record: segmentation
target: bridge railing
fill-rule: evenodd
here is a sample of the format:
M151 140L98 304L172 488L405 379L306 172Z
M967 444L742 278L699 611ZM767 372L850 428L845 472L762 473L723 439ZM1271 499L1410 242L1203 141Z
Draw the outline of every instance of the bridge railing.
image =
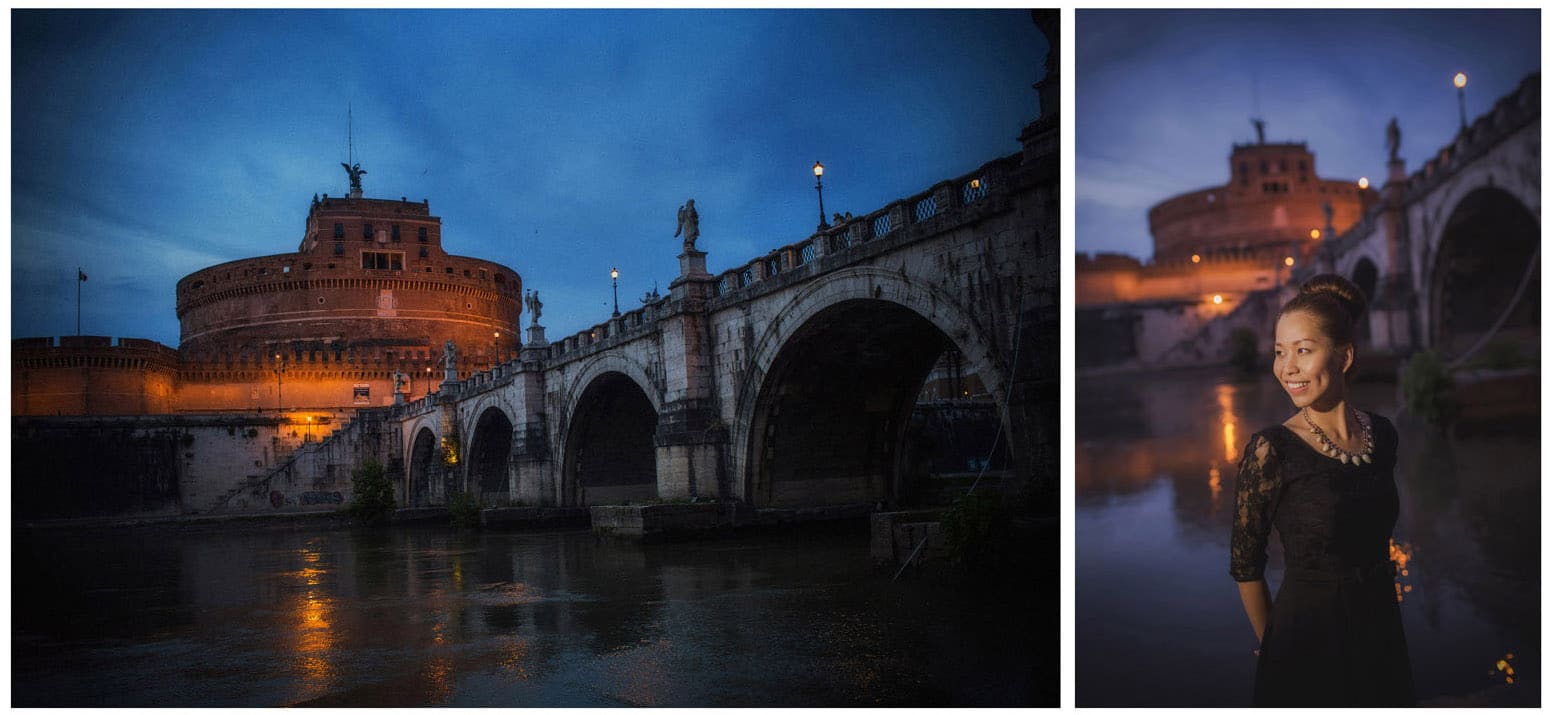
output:
M892 202L868 214L839 218L833 226L801 240L775 249L744 264L722 272L715 277L715 294L719 296L731 294L786 273L806 268L827 257L851 254L862 245L922 226L931 233L949 227L964 220L972 209L1011 187L1010 176L1020 160L1019 156L1013 155L988 162L972 172L936 184L924 191Z
M664 297L626 312L554 342L549 345L549 357L568 357L605 344L613 344L653 330L656 322L662 315L668 298Z

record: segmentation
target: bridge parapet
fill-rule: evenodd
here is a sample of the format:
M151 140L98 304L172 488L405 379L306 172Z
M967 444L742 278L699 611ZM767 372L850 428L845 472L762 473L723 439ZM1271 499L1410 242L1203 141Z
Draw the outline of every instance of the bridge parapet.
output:
M670 311L669 297L659 300L622 314L550 344L548 350L549 366L580 359L598 352L656 331L657 322Z
M763 292L753 288L770 281L779 286L802 280L871 258L879 251L864 248L886 238L890 247L895 247L975 221L1005 202L1006 197L1016 191L1014 175L1021 162L1022 154L1015 154L993 160L964 175L937 183L925 191L895 201L868 214L847 219L799 241L775 249L744 264L717 274L714 279L713 308Z
M1479 117L1466 129L1458 134L1452 143L1444 147L1424 163L1421 168L1410 176L1406 188L1406 203L1425 197L1439 184L1447 180L1470 162L1485 155L1497 144L1516 133L1528 124L1538 120L1540 116L1540 75L1536 73L1524 79L1512 93L1498 100L1491 111Z

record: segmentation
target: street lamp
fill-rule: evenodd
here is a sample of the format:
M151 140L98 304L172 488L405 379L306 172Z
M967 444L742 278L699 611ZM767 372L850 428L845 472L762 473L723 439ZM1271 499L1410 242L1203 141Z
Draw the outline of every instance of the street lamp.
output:
M1316 240L1320 239L1322 235L1321 229L1314 228L1309 231L1309 235L1311 239Z
M613 283L613 292L614 298L613 317L619 317L620 313L618 307L618 302L617 279L619 275L619 272L616 267L611 269L610 273Z
M496 364L500 363L500 332L496 330L493 334L494 346L494 357Z
M1458 97L1460 121L1460 131L1463 132L1467 127L1465 107L1464 89L1467 83L1467 78L1466 74L1462 72L1458 72L1453 79L1453 83L1458 91Z
M818 230L826 230L830 227L826 220L822 197L822 185L821 180L824 170L824 168L821 162L816 162L812 169L817 181L816 186L819 204L819 219Z
M283 386L282 375L286 370L286 366L282 359L282 354L276 353L274 357L275 363L273 369L276 375L277 381L277 411L283 409Z
M312 431L313 417L309 415L307 418L308 425L307 442L312 441Z
M1359 188L1364 190L1369 188L1370 183L1367 177L1364 176L1359 178L1358 183Z

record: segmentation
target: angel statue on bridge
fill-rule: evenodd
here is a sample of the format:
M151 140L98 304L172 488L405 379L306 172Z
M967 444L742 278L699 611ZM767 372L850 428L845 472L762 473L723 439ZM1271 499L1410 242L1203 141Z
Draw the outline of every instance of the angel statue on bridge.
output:
M529 290L525 298L525 302L531 316L531 326L538 326L543 305L539 298L538 291L534 290Z
M693 198L687 200L686 204L680 207L677 214L678 226L673 235L677 238L681 233L683 237L683 246L685 253L695 252L695 242L699 236L698 215L694 205Z

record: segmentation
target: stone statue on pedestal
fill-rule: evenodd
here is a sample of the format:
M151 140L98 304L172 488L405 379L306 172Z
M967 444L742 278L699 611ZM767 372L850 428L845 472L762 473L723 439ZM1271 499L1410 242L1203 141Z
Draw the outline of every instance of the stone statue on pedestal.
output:
M444 350L443 365L446 370L455 374L456 368L456 350L454 342L449 338L444 345Z
M524 302L530 313L531 319L530 326L538 326L543 305L536 290L529 290L525 298Z
M403 372L395 370L393 374L393 393L396 394L402 393L407 381L407 377Z
M1386 134L1386 144L1389 154L1389 161L1392 163L1398 161L1398 153L1401 143L1401 132L1397 121L1397 117L1393 117L1387 127Z
M691 197L678 211L678 225L673 237L683 236L683 246L685 254L695 252L695 242L699 236L698 215L694 205L694 201Z

